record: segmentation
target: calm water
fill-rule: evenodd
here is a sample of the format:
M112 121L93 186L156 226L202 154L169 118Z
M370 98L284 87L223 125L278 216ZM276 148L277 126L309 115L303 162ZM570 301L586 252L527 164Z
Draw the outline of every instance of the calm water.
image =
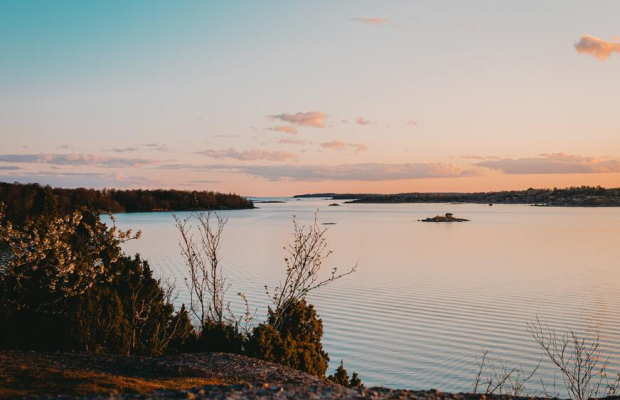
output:
M310 295L325 325L324 345L332 360L330 371L343 359L348 370L358 371L366 384L405 388L438 388L444 391L470 391L477 372L475 357L485 349L491 350L490 356L497 364L501 358L508 368L523 367L528 373L543 356L527 332L526 323L537 318L559 329L570 328L590 337L600 334L602 349L610 355L610 372L620 373L620 209L542 208L512 205L450 205L446 204L350 205L327 207L332 201L311 199L277 204L259 204L261 209L223 212L229 219L224 235L223 258L226 276L231 284L229 299L236 307L240 305L236 292L245 292L260 318L264 318L267 302L264 284L272 285L284 275L283 246L291 240L293 214L302 222L309 223L318 208L320 222L335 222L328 229L329 246L334 252L325 265L326 271L335 266L344 269L360 264L356 273ZM143 229L143 239L125 246L129 253L138 252L150 261L157 275L176 278L180 294L179 303L187 300L183 279L186 271L178 249L178 238L171 213L138 213L117 215L118 226ZM415 220L448 212L473 221L460 224L420 223ZM552 385L555 370L544 360L528 389L536 391L540 378Z

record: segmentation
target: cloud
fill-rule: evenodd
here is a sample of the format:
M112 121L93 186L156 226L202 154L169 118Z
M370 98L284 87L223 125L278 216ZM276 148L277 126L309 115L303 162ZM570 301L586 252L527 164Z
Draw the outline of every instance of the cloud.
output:
M312 142L306 140L294 139L282 139L278 141L279 144L294 145L304 146L312 144Z
M581 37L579 42L574 45L574 46L578 53L591 55L601 61L603 61L610 57L614 53L620 53L620 43L615 42L608 42L599 38L586 34Z
M459 157L462 159L477 160L486 160L486 158L482 156L474 155L468 155L466 156Z
M361 126L368 125L372 124L372 121L365 119L361 116L358 116L355 122L359 125L363 125Z
M0 170L7 171L11 171L20 170L20 167L16 166L0 166Z
M296 154L282 151L274 151L254 149L247 151L239 151L232 148L225 150L207 150L196 153L201 154L213 158L230 158L245 161L255 161L262 160L283 162L288 160L293 161L298 161L298 157Z
M492 160L484 161L474 164L475 166L488 168L501 171L507 174L579 174L602 173L616 173L620 172L620 159L605 160L601 160L597 158L574 155L567 155L563 153L556 153L546 154L541 154L537 157L529 158Z
M134 152L139 150L139 148L138 147L134 147L120 148L115 147L110 150L108 150L108 151L120 153L130 152Z
M57 147L57 149L73 149L74 147L70 145L66 144L64 144L62 145ZM25 147L27 147L26 145Z
M109 157L90 154L43 154L0 154L0 162L13 163L46 164L54 165L89 166L116 167L140 167L146 165L151 165L159 162L155 160L145 159L131 159L115 157Z
M195 183L206 183L208 184L219 183L222 181L216 180L192 180L188 182Z
M240 138L243 136L237 134L233 135L219 134L221 135L217 135L214 137L221 138Z
M407 125L414 126L412 127L416 127L418 126L418 122L414 120L409 120L408 122L407 120Z
M318 128L326 128L325 120L327 117L327 113L320 111L311 111L309 112L299 112L294 114L286 113L275 115L269 116L274 119L280 120L294 125Z
M296 135L298 132L296 128L288 126L278 126L274 127L268 128L268 130L272 131L288 133L291 134Z
M379 18L375 17L373 18L355 18L351 19L351 21L358 22L370 25L374 25L376 26L386 24L389 22L388 19L384 18Z
M162 152L169 152L170 150L168 146L164 144L155 147L154 150Z
M229 166L204 166L208 169L230 172L239 172L254 176L261 177L271 181L291 180L296 181L369 181L404 180L434 178L447 178L477 176L480 170L474 169L464 169L453 164L435 163L421 164L409 163L397 164L363 163L362 164L328 165L281 165L277 166L271 165Z
M321 148L341 151L351 149L355 151L356 153L360 152L364 152L368 149L366 145L362 144L358 144L339 141L332 141L330 142L324 142L320 144Z
M463 156L459 157L462 159L471 160L485 161L483 160L501 160L501 158L496 156L489 156L471 155L465 155L467 156Z
M7 182L35 183L44 184L48 184L54 187L89 187L93 188L114 187L118 188L141 187L152 187L161 186L158 181L143 177L133 176L126 177L119 173L109 174L87 172L83 173L69 172L33 172L29 173L22 173L7 175L0 174L0 181Z

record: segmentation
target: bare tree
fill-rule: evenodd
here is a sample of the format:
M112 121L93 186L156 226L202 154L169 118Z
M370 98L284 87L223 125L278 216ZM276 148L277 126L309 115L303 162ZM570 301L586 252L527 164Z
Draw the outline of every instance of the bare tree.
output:
M336 266L332 269L329 277L321 280L318 275L323 263L332 253L327 247L326 235L327 229L319 227L318 220L318 214L315 214L314 222L308 227L299 225L294 216L293 221L294 228L293 235L293 242L283 248L289 255L285 257L286 267L286 278L270 291L269 286L265 286L266 293L272 302L276 330L279 328L286 310L292 301L304 299L308 293L356 271L357 264L347 272L339 274Z
M224 312L226 308L225 295L229 287L222 273L222 269L220 265L220 253L222 233L227 222L227 218L209 211L190 214L187 218L181 219L174 216L177 228L182 236L179 242L182 255L189 269L190 276L184 280L190 294L190 301L189 308L192 315L202 327L207 320L222 323L224 319ZM190 221L194 217L198 220L197 228L199 234L199 239L195 240Z
M509 369L505 365L502 359L499 360L499 367L496 367L495 363L488 361L487 357L490 352L489 350L485 350L480 360L476 355L476 361L479 368L473 387L474 393L478 393L479 386L486 368L490 369L484 378L485 394L492 394L496 393L501 395L522 396L526 393L526 384L534 375L539 367L540 363L528 374L525 373L523 367Z
M563 334L558 334L547 325L543 325L537 316L535 323L528 323L528 331L540 346L549 360L558 367L562 374L566 389L571 399L578 400L586 400L598 396L603 383L607 378L606 371L608 364L608 358L602 358L599 348L599 336L589 342L580 337L573 331L569 331ZM610 387L614 386L608 386L608 392Z

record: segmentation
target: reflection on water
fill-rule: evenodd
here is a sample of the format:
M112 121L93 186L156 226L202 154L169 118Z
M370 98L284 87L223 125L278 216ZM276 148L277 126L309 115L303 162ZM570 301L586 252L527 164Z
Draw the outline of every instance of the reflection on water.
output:
M274 284L284 274L283 247L291 240L293 214L302 223L310 223L318 208L320 221L330 223L328 237L330 248L335 251L325 264L326 271L335 265L346 269L359 262L358 272L316 292L310 296L325 324L324 344L331 357L333 369L343 358L348 371L358 371L366 384L405 388L438 388L445 391L470 391L477 371L475 356L490 348L492 359L502 359L509 368L522 366L526 371L533 369L543 356L526 330L526 323L539 316L541 320L559 329L570 328L591 337L600 332L603 351L612 353L610 361L610 372L620 372L620 268L617 249L620 242L620 209L545 208L511 205L494 206L433 204L371 205L358 204L327 207L334 201L288 199L288 203L260 203L260 209L224 212L230 218L225 231L222 255L226 275L232 286L228 297L235 307L242 306L236 292L244 292L261 318L266 314L265 284ZM185 271L178 247L178 238L171 213L137 213L117 216L118 226L143 230L143 239L125 245L129 253L139 252L149 260L158 275L176 277L180 303L188 300L183 281ZM449 212L472 222L445 224L416 222L416 220ZM544 360L536 376L552 384L555 370ZM529 386L533 390L538 389L537 380Z

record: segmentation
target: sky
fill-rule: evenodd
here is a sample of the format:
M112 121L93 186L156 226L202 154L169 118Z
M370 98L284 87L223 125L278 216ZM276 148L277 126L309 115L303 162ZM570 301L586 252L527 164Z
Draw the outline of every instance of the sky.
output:
M0 6L0 181L36 182L61 187L169 188L234 192L248 196L280 196L316 192L463 192L590 185L620 188L620 1L418 1L376 0L250 1L136 0L132 1L2 0Z

